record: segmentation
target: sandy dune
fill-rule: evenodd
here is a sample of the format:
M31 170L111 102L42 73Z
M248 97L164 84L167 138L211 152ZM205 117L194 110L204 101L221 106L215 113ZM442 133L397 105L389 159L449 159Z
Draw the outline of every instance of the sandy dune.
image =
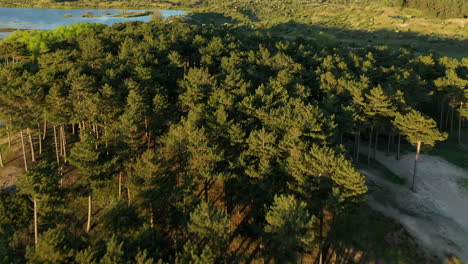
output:
M418 167L418 175L416 179L416 194L409 189L413 170L414 158L413 154L404 155L398 162L394 157L388 157L382 152L378 152L376 157L379 162L396 174L406 178L408 184L405 186L394 184L373 173L369 170L361 170L367 177L371 187L368 204L374 209L398 221L426 248L432 253L442 257L451 256L456 256L465 263L468 263L468 191L456 184L459 178L468 178L468 173L464 170L439 157L425 155L421 155Z

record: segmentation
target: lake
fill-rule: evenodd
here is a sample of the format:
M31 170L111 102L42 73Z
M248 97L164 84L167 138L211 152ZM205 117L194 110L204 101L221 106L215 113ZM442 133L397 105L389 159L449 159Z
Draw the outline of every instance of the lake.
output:
M140 21L147 22L150 20L150 16L131 17L114 17L122 12L118 9L58 9L36 8L12 8L0 7L0 31L10 31L13 29L27 29L50 30L54 29L62 25L69 25L81 22L90 23L100 23L110 25L121 22L130 21ZM160 10L165 18L171 16L185 15L186 11L174 10ZM0 39L12 33L10 32L0 32ZM145 10L126 10L127 13L143 11ZM84 13L91 17L83 17Z

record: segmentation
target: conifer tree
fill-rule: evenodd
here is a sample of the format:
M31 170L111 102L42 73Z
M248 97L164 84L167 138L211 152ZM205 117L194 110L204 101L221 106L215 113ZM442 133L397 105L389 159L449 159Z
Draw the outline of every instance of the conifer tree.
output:
M99 262L99 264L116 264L125 263L124 253L123 248L124 242L119 242L119 240L114 234L107 243L106 248L106 252Z
M271 251L267 254L276 261L274 263L295 263L300 252L307 251L311 249L315 238L312 230L314 219L307 210L307 204L297 200L293 195L282 195L275 196L273 205L270 206L265 218L267 223L264 229L266 233L268 243L267 248Z
M197 207L190 215L190 220L188 224L188 228L189 232L197 237L201 243L210 247L211 251L219 257L227 245L228 232L230 229L230 222L227 213L221 210L212 207L203 201Z
M28 259L28 263L54 263L61 264L70 263L73 258L73 245L71 235L65 230L61 228L54 229L50 229L45 232L41 234L40 239L38 243L35 247L27 247L26 258Z
M397 113L394 121L394 125L400 130L402 134L406 136L408 141L413 145L416 146L416 153L414 165L411 189L412 191L416 191L415 186L415 180L417 173L417 162L419 158L420 153L422 145L429 146L434 146L437 141L441 141L447 139L447 134L439 132L437 128L436 122L432 119L426 117L416 110L412 110L412 111L404 115Z
M42 162L39 165L25 173L20 179L19 184L20 192L29 195L33 201L34 219L34 239L36 246L38 242L38 217L40 209L43 211L49 210L54 208L48 208L47 203L59 198L59 187L58 185L60 176L58 174L57 165L52 163Z
M106 178L113 165L113 160L106 160L103 155L104 149L98 147L98 140L91 134L89 130L83 130L80 134L80 141L75 144L70 153L70 163L80 169L80 170L84 177L81 178L81 182L88 192L88 218L86 227L86 231L89 232L91 228L92 208L92 197L93 189L98 187L99 183L103 182Z

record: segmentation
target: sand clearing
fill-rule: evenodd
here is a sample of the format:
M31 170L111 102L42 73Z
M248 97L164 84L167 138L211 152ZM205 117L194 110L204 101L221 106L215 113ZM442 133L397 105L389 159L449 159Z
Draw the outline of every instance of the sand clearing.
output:
M452 255L456 256L465 263L468 263L468 191L457 185L457 178L468 178L468 172L452 164L441 158L427 155L421 155L418 165L418 174L416 180L416 194L409 189L413 170L414 154L404 155L398 162L393 156L388 157L382 152L378 152L376 157L378 161L396 174L406 179L407 186L398 185L387 181L383 178L376 175L369 170L361 170L361 171L375 187L371 188L368 202L371 207L389 217L393 218L399 222L426 248L432 253L443 257Z

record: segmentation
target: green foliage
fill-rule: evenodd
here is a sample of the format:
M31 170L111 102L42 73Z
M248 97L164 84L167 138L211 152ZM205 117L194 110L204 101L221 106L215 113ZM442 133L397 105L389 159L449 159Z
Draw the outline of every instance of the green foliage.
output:
M28 247L26 254L26 258L28 259L28 263L70 263L73 255L73 244L71 236L68 231L61 228L56 228L54 229L50 229L41 234L39 238L39 243L34 247Z
M56 30L50 31L28 30L30 31L16 31L12 34L5 38L5 41L10 42L24 43L27 47L30 52L36 55L50 51L50 45L58 42L63 41L69 38L77 36L83 32L97 29L102 28L102 25L96 24L82 23L78 23L68 26L59 26Z
M204 246L196 246L193 242L189 241L184 245L183 251L177 256L175 263L180 264L212 264L216 263L216 257L213 253L208 245Z
M190 215L190 220L188 224L188 228L189 232L199 238L205 244L210 246L212 250L216 253L222 253L220 252L226 245L226 240L228 237L228 232L230 229L230 222L227 213L211 206L204 202L202 202Z
M31 217L28 208L30 205L30 203L26 197L22 195L18 194L9 194L4 191L0 191L0 231L4 236L5 239L9 237L14 231L24 227Z
M359 158L359 143L371 138L371 131L390 137L398 131L408 137L408 141L420 140L428 146L445 137L437 130L435 121L425 116L440 117L439 110L434 105L452 106L465 103L463 86L467 71L466 61L453 60L436 56L419 56L407 50L397 50L382 46L352 49L339 43L321 44L310 38L279 37L268 30L244 25L200 26L178 20L169 23L124 23L87 30L63 40L53 40L48 48L31 57L24 43L5 44L0 71L0 113L14 133L29 128L36 146L43 123L47 124L41 159L56 160L53 126L57 129L57 151L61 161L64 184L60 187L59 170L54 164L30 163L33 168L21 179L19 191L39 199L40 230L66 223L68 231L79 237L71 253L78 263L140 263L168 262L187 263L248 262L251 247L260 246L252 258L273 259L277 262L294 262L299 253L316 254L313 231L323 227L319 242L333 243L323 249L339 248L347 233L329 240L329 231L336 227L335 218L365 201L367 188L364 177L356 169L350 157ZM5 218L0 217L0 228L6 230L11 247L21 259L24 244L31 242L31 231L24 228L31 220L24 201L12 201L12 207L21 212L16 220L8 207ZM92 227L85 235L83 226L87 213L87 199L82 199L85 193L90 194ZM24 225L8 225L27 216ZM21 58L7 65L13 55ZM324 222L313 221L312 213ZM281 7L288 4L271 1Z
M292 195L283 195L279 196L275 196L273 205L271 205L268 212L265 217L267 223L264 229L268 236L268 247L270 256L274 258L277 263L296 263L298 252L306 251L311 249L315 238L312 229L313 224L315 220L308 212L306 208L307 204L298 200Z
M154 10L152 14L151 15L151 21L156 22L158 22L164 20L164 17L161 11L157 10L155 12Z
M106 253L104 255L99 262L101 264L114 264L125 263L125 261L123 247L124 242L119 242L119 240L114 234L107 243Z
M413 110L405 115L397 114L395 118L394 123L398 128L408 139L414 146L419 142L420 142L428 146L434 146L437 141L441 141L447 139L447 133L442 133L438 131L436 122L432 119L427 118L417 111Z

